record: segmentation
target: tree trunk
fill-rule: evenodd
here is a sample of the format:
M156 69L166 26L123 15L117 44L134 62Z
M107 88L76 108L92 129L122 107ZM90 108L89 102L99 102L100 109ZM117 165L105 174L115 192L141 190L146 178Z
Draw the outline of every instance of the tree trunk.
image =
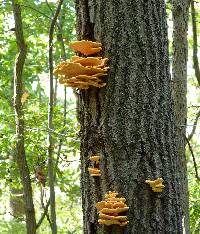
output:
M198 35L197 31L198 33L197 26L197 19L196 15L198 14L195 9L195 5L194 2L196 1L192 0L191 1L191 8L192 24L193 40L193 66L198 85L200 88L200 69L198 55Z
M81 90L79 96L79 111L81 127L81 183L84 219L84 234L107 234L174 233L182 233L182 218L180 206L179 187L180 180L177 162L177 155L174 138L175 137L170 75L169 68L167 32L165 5L164 0L119 1L103 0L76 0L77 22L78 39L87 39L100 41L104 48L102 55L109 58L110 71L107 77L107 86L101 89L93 88L86 90ZM129 224L124 228L114 225L106 227L97 223L98 215L94 204L103 199L103 195L110 190L114 190L127 199L127 203L130 208L128 214ZM99 155L103 158L100 167L103 176L95 178L88 175L89 157L94 153ZM162 176L165 186L163 193L154 193L145 182L146 179L154 179Z
M11 186L10 191L10 203L9 201L10 205L11 213L14 219L15 217L16 221L20 220L20 218L22 218L25 214L24 208L24 204L23 189L16 188L12 188Z
M189 233L189 202L188 189L187 170L185 150L185 138L186 134L187 114L187 101L186 97L187 91L187 70L188 48L187 38L188 22L189 8L190 0L179 1L177 0L172 0L173 30L173 63L172 67L173 79L173 96L174 100L175 120L176 126L175 128L177 149L179 158L179 163L178 163L180 174L181 203L183 222L185 233Z
M28 165L26 159L24 143L24 129L23 108L21 100L23 90L23 82L22 75L27 51L27 47L24 40L21 13L21 9L19 4L15 4L15 1L12 1L15 24L15 28L16 38L19 53L16 58L15 62L14 81L14 107L15 111L16 131L16 160L19 168L21 180L22 181L24 197L25 208L26 220L27 234L36 234L36 225L34 205L33 206L32 190L29 170Z

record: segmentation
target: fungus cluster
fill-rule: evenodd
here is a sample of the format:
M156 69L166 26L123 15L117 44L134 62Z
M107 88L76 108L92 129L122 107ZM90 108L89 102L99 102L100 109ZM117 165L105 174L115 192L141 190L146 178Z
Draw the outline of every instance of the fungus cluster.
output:
M97 202L96 205L97 210L98 208L99 214L99 221L98 219L99 224L103 224L108 226L111 225L115 224L120 226L124 226L128 224L127 216L123 215L124 212L128 211L129 207L125 204L126 199L122 197L119 198L115 197L119 194L114 191L112 193L110 190L108 194L105 194L105 200L100 202Z
M109 59L100 57L84 57L74 56L69 60L65 61L59 64L54 70L54 75L60 75L59 83L69 87L77 88L82 89L87 89L92 86L100 88L104 87L106 84L102 79L102 77L106 76L109 67L105 66L108 60ZM81 53L86 56L94 54L99 52L102 50L101 43L89 41L81 40L83 41L77 41L71 42L69 46L76 51Z
M92 168L89 167L88 170L90 174L90 175L95 177L97 176L101 176L101 172L99 168L99 165L101 157L96 155L93 156L92 155L89 159L91 160L90 161L94 162L94 167Z
M162 178L158 178L155 180L147 180L144 182L148 183L154 192L162 192L164 187L166 187L162 184L164 180Z

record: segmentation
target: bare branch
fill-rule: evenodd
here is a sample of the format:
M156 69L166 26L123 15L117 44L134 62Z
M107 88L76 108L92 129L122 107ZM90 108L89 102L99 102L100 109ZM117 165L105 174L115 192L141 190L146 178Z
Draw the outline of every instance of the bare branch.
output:
M188 108L200 108L200 106L198 105L193 105L191 106L186 107Z
M20 222L24 222L25 220L25 222L27 221L23 218L17 216L10 212L7 212L17 220ZM6 215L6 212L5 213Z
M64 60L66 60L67 57L65 48L64 44L62 29L60 22L59 23L57 22L56 24L59 31L59 40L61 43L62 58ZM45 0L46 3L48 7L52 14L53 17L54 13L50 5L47 0ZM66 87L65 88L66 90Z
M41 187L41 203L42 207L44 210L45 211L46 209L47 204L46 207L44 203L44 198L45 192L42 186ZM52 225L48 212L48 210L47 208L47 212L45 212L43 212L47 214L46 215L46 217L50 225L51 228L52 226ZM48 205L48 202L47 203Z
M194 120L193 128L191 132L188 137L187 137L189 141L190 141L195 133L198 121L200 117L200 109L196 115L195 122Z
M36 229L39 228L39 227L43 221L45 217L48 212L48 208L50 204L50 199L49 199L45 207L44 208L44 212L38 222L36 226Z
M54 16L54 13L48 1L49 0L45 0L46 4L51 12L52 16Z
M26 127L26 130L34 131L38 131L36 132L40 131L43 132L41 131L48 132L49 132L59 136L62 137L73 138L71 139L75 140L78 138L70 136L66 134L61 133L63 132L59 133L57 132L52 129L49 129L45 128L47 129L37 128Z
M199 180L200 182L200 178L198 174L197 164L196 161L192 147L190 143L190 142L186 136L185 137L187 143L192 156L195 170L195 172L197 180Z
M47 18L50 19L52 18L50 17L43 12L31 6L27 5L21 4L22 7L28 8L40 14L41 15L42 15Z

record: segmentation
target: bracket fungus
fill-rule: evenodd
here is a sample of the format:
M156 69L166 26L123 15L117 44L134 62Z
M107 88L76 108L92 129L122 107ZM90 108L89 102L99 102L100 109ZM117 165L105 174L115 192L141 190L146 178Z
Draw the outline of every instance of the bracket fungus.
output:
M109 68L106 64L108 60L107 58L97 57L86 57L72 56L71 59L60 63L54 70L54 75L60 76L59 83L64 85L68 87L83 89L87 89L92 86L100 88L104 87L106 84L102 79L102 77L106 76ZM80 41L70 42L70 47L77 51L81 52L85 55L93 54L92 49L101 49L101 43L94 42L90 41L85 41L84 40ZM100 51L94 52L96 53Z
M100 156L94 155L95 156L91 156L90 159L89 157L90 161L94 162L94 167L92 168L89 167L88 170L91 176L101 176L101 172L99 168L99 165L101 158Z
M96 57L90 57L84 58L77 56L73 56L71 60L72 61L75 63L78 63L82 65L82 66L91 67L98 68L102 68L106 66L106 62L108 61L108 58Z
M89 158L89 159L97 164L99 164L100 163L101 157L96 155L94 155Z
M97 177L95 176L101 176L101 172L100 169L96 168L88 168L88 170L91 176Z
M145 180L146 183L148 183L154 192L162 192L164 187L166 187L162 184L164 180L162 178L158 178L155 180Z
M119 198L115 197L119 194L118 193L109 191L109 193L107 194L105 194L105 200L100 202L97 202L96 205L97 210L98 208L99 214L99 221L98 219L99 224L103 224L108 226L111 225L115 224L120 226L124 226L128 224L128 220L127 216L121 214L124 214L122 213L128 211L129 207L125 204L126 199L122 197Z
M87 56L93 54L100 52L103 49L101 48L102 44L101 43L90 41L84 40L80 40L82 41L75 41L70 43L69 46L71 48Z

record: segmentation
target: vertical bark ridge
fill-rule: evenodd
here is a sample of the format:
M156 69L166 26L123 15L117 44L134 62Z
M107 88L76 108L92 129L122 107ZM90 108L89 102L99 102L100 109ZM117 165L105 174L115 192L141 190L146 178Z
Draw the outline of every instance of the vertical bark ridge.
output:
M108 190L115 190L127 199L127 203L130 208L128 215L130 223L127 227L123 228L113 226L107 227L98 224L95 233L102 234L112 234L123 233L127 234L144 233L182 233L180 211L177 193L180 191L177 185L178 178L176 173L177 163L177 155L175 151L174 142L173 115L171 97L171 82L169 69L167 33L164 1L145 0L141 1L90 0L89 15L94 27L94 39L103 43L105 56L109 58L110 71L107 80L107 86L100 90L91 88L87 91L80 91L81 135L82 185L84 214L88 214L84 219L85 233L92 233L87 224L93 222L97 217L95 213L94 205ZM99 181L89 177L86 169L88 157L94 151L102 156L101 170L102 174ZM78 39L91 39L79 29L85 24L83 12L85 1L77 0ZM163 193L153 193L147 184L145 184L145 179L154 179L158 177L163 177L166 187Z

